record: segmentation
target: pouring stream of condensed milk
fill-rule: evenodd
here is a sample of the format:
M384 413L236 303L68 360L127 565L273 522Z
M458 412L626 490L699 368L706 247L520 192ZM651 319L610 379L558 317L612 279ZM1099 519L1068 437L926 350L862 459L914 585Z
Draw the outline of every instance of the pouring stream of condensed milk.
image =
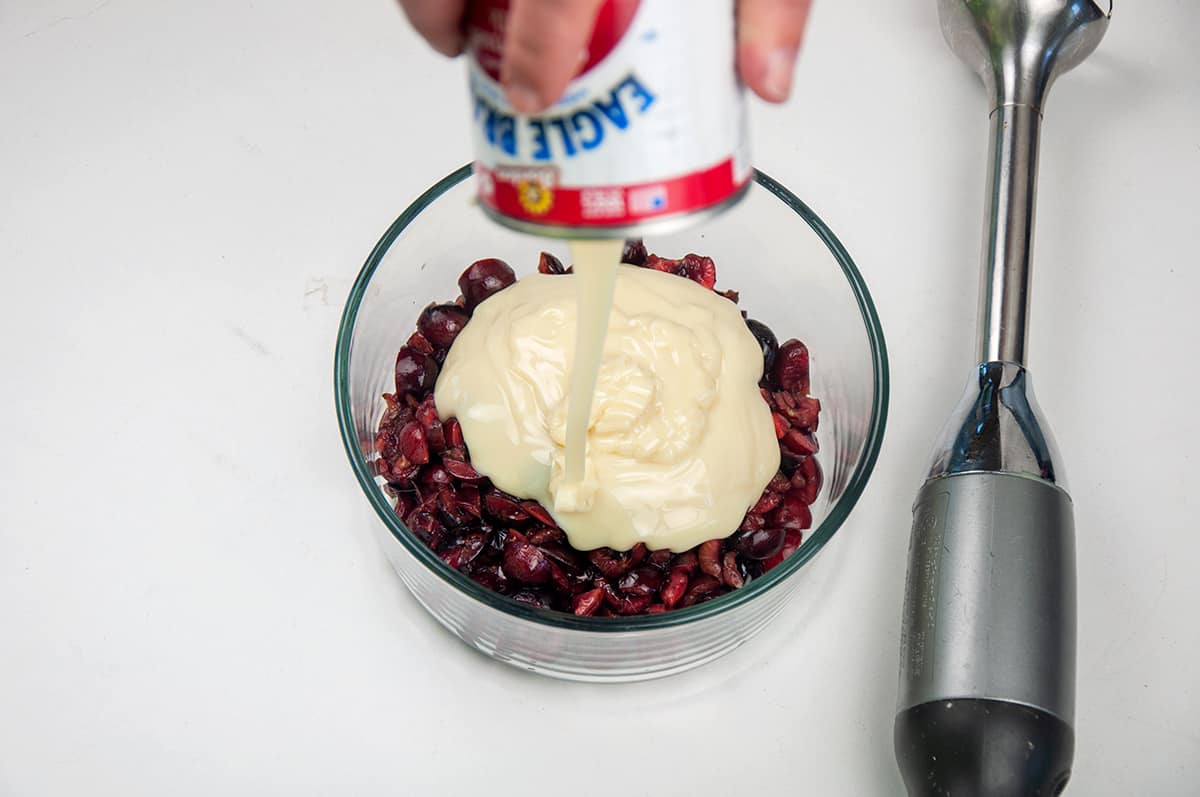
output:
M652 549L686 550L704 541L731 535L779 467L779 451L770 412L758 389L763 365L761 350L734 303L686 278L649 269L619 265L621 242L573 241L574 275L531 274L481 303L449 352L434 392L441 417L458 417L474 467L505 492L539 501L550 510L576 550L610 547L626 551L640 541Z
M617 271L623 247L622 240L576 240L569 245L574 265L577 305L577 342L573 363L568 401L565 460L565 486L576 489L584 482L587 431L612 308Z

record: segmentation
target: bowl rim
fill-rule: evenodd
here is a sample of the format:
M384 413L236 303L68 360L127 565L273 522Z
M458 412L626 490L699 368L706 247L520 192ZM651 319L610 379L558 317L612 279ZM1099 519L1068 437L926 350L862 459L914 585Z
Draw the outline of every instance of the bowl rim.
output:
M855 297L867 334L872 356L873 398L864 454L847 483L846 489L824 520L793 555L745 587L708 602L665 613L614 618L583 617L521 604L482 586L445 564L433 551L407 530L392 508L360 450L352 412L349 381L349 366L354 329L363 299L378 266L405 229L432 203L473 174L472 163L454 170L420 195L388 228L369 255L349 293L338 330L334 362L334 385L336 412L343 444L360 487L392 536L432 574L464 594L497 611L522 620L563 629L606 633L643 631L681 626L734 610L788 580L829 542L859 500L877 461L886 425L890 387L887 351L882 329L874 304L861 273L835 234L812 209L776 180L755 168L753 180L799 215L824 243L840 266Z

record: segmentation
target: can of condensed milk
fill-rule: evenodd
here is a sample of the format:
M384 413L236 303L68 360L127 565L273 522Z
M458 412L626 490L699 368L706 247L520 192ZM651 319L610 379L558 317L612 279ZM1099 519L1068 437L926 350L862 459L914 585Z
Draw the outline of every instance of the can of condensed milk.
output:
M559 102L537 116L518 115L511 109L499 82L509 0L476 0L468 16L467 33L478 200L487 213L502 224L534 234L575 238L624 237L665 232L693 223L736 202L748 189L752 173L748 152L744 92L735 67L735 0L605 0L581 67Z

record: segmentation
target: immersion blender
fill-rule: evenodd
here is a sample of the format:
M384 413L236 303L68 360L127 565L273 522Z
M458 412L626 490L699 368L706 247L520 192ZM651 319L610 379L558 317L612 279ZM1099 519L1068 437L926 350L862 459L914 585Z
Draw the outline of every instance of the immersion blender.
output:
M1081 63L1100 43L1111 15L1089 0L939 0L941 24L947 43L983 80L991 95L990 146L978 329L978 359L964 396L948 422L914 506L903 621L899 700L894 732L896 757L910 795L965 795L989 797L1060 794L1069 778L1074 748L1075 580L1073 516L1053 439L1034 398L1025 361L1039 137L1045 98L1056 77Z

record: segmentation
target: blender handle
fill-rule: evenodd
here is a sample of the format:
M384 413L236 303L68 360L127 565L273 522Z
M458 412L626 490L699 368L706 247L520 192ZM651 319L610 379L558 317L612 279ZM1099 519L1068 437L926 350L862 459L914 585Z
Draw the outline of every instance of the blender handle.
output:
M896 754L910 795L970 794L979 797L1060 794L1069 777L1074 745L1075 600L1074 537L1071 499L1060 487L1034 478L999 472L970 472L932 478L925 483L915 504L904 609L899 707L894 728Z

